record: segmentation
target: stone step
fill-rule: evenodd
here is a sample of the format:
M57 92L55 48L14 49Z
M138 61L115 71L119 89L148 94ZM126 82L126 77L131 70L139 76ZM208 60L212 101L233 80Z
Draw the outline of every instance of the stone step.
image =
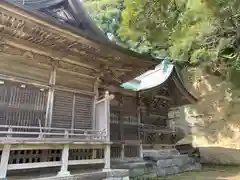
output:
M168 167L164 168L160 167L157 168L156 171L157 176L167 176L176 174L184 172L193 171L197 171L201 170L202 167L200 163L194 162L195 163L186 164L183 166L176 166Z
M169 149L165 150L144 150L143 152L143 156L145 160L152 160L156 161L162 159L169 159L178 157L181 154L175 149Z
M125 163L134 163L145 161L143 159L139 157L140 158L131 158L117 159L113 159L111 160L111 164L117 164L122 163L120 164Z
M161 150L144 150L143 152L144 158L142 159L135 159L131 160L127 159L119 160L114 160L112 164L112 168L121 169L128 169L130 174L130 177L149 177L164 176L171 175L187 171L200 170L201 168L201 164L195 161L197 160L192 157L190 157L186 154L181 154L175 149L165 149Z
M117 169L138 169L145 168L147 166L148 162L144 161L140 162L129 163L126 163L112 164L112 168Z
M159 155L157 154L164 155L177 155L180 153L176 150L178 149L172 148L171 149L167 149L157 150L143 150L143 154L152 155L157 155L155 154Z
M196 161L192 158L191 158L187 155L179 155L173 158L167 159L161 159L157 161L157 166L160 168L166 168L174 166L181 167L187 164L192 164Z

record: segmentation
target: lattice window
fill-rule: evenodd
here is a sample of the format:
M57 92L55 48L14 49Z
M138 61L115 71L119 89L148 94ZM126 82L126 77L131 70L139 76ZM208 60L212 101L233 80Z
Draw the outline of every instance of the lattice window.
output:
M91 129L92 127L92 121L93 113L92 115L93 103L93 99L91 96L77 95L75 97L75 111L74 124L74 128L77 129Z
M55 91L54 98L53 114L51 127L59 128L74 129L91 129L92 127L93 97L91 96L87 96L69 92L59 91Z
M69 154L69 160L81 160L98 159L103 159L104 157L104 150L102 149L70 149Z
M50 162L57 161L61 161L61 157L62 151L61 149L43 149L45 150L39 149L35 149L33 150L11 150L10 153L9 164L18 164L31 163Z
M124 152L124 156L128 158L139 157L139 146L135 146L125 145Z
M111 113L110 111L110 119L111 123L120 123L120 112L115 109L111 108L110 109Z
M59 91L55 91L54 96L54 101L52 118L52 122L51 127L60 128L65 128L70 129L72 125L72 121L73 117L72 118L73 104L74 94L69 92Z
M29 85L17 83L10 82L5 82L0 85L0 125L27 126L36 126L34 127L44 126L45 122L46 107L47 99L48 89L46 89ZM26 127L18 130L21 131L29 131Z
M121 156L121 145L112 145L111 148L111 158L120 158Z
M136 125L124 125L124 140L139 140L139 127Z
M121 125L119 124L112 124L114 123L110 124L110 140L112 141L116 140L117 141L121 140L121 131L120 133L121 129ZM123 129L122 130L123 132Z

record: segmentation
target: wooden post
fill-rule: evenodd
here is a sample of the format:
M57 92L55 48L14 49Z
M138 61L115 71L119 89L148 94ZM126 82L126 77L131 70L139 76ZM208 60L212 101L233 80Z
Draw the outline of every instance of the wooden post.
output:
M92 159L96 159L97 157L97 150L95 149L93 149L92 154Z
M5 146L4 144L4 147L2 151L0 166L0 179L5 179L7 174L8 164L10 153L10 151L11 145L6 144Z
M74 127L75 115L75 110L76 98L76 94L74 93L73 97L72 110L72 117L71 128L71 132L73 135L74 131L73 132Z
M121 159L124 159L125 157L125 144L123 142L121 145Z
M109 171L111 169L110 160L111 156L110 158L111 154L111 148L110 144L106 144L105 147L104 152L104 156L105 162L104 171Z
M106 143L104 151L104 155L105 163L104 169L105 171L109 171L111 167L110 164L111 153L110 136L110 99L111 101L114 97L115 96L110 96L108 91L106 91L105 94L105 113L104 111L105 115L105 122L104 120L105 125L104 125L107 135L106 139Z
M124 139L125 141L124 134L124 119L122 119L122 111L120 111L119 115L120 113L119 119L120 117L119 121L120 127L120 139L122 143L121 148L121 159L124 159L125 157L125 146L124 141L125 143ZM121 102L119 104L120 109L124 108L123 107L123 103L122 105L123 102L122 95L120 100Z
M52 117L53 106L54 98L54 92L55 90L53 86L55 85L56 81L56 69L55 67L51 73L49 83L50 86L48 94L47 107L46 112L46 116L45 127L51 127Z
M58 172L58 176L62 177L63 176L69 176L70 174L70 172L68 170L68 166L69 150L69 144L65 144L63 149L62 152L61 164L62 162L61 167L61 169L59 173Z
M95 94L93 103L93 107L92 118L93 118L92 123L93 121L92 125L92 129L96 129L96 103L98 100L99 95L99 91L98 90L100 81L99 78L97 78L94 84L94 94Z
M143 158L143 144L141 143L139 148L140 158Z
M137 111L138 115L137 113L138 123L138 137L140 141L141 139L141 114L140 101L139 103L140 99L140 93L137 93L137 99L138 103L137 101L138 107ZM139 148L139 155L142 159L143 157L143 141L141 141Z

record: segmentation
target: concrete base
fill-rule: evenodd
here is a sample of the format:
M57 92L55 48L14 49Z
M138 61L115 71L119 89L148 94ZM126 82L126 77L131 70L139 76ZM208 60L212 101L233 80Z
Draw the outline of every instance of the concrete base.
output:
M70 176L70 172L68 171L62 172L60 171L57 175L57 177L63 177Z
M90 180L88 179L95 180L101 180L105 178L106 178L106 174L105 172L101 172L101 171L98 172L94 171L96 172L86 173L85 173L73 175L61 177L58 176L52 177L38 178L34 179L35 180ZM31 178L31 180L33 180L33 179Z
M87 173L75 174L76 175L62 176L49 177L43 178L37 178L33 180L87 180L91 179L92 180L129 180L128 170L116 169L108 169L108 171L107 172L101 171L95 171ZM34 179L32 177L31 180L32 180Z
M109 172L113 170L111 169L107 169L105 168L101 171L105 172Z

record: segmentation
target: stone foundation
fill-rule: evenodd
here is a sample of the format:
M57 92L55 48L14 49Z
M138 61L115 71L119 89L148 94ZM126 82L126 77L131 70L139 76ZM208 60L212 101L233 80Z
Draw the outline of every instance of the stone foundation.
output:
M104 171L98 170L94 170L84 173L75 174L63 176L62 177L56 176L49 176L45 175L45 177L39 178L31 176L22 178L23 177L15 178L8 178L6 179L13 180L21 179L42 180L129 180L129 171L124 169L111 169L107 170L102 170Z
M183 172L190 171L201 170L201 165L197 160L192 157L190 157L187 155L182 155L175 149L170 149L168 150L145 150L144 153L144 158L142 159L128 160L120 160L113 162L112 163L113 168L129 169L129 176L132 177L139 177L143 178L146 177L150 177L165 176L172 175Z

